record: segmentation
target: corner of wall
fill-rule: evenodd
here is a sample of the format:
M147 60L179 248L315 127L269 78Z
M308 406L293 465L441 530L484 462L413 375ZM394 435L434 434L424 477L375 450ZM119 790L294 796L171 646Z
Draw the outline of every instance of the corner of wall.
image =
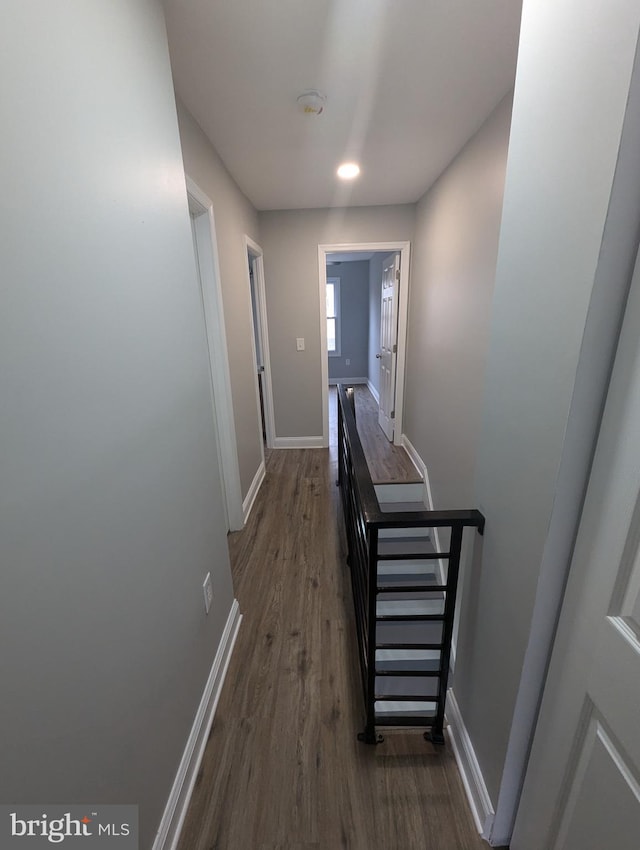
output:
M450 688L448 692L446 716L450 740L467 797L478 831L484 839L491 843L491 833L495 813L473 745L455 696L454 689ZM407 436L403 433L401 442L413 463L423 478L425 491L425 502L430 510L434 510L434 502L429 480L428 470L424 461ZM438 529L434 529L434 542L437 551L441 551ZM455 669L455 639L451 648L451 671ZM444 572L444 564L440 563L440 569Z
M266 469L264 460L262 460L256 472L243 503L243 513L244 521L246 524L252 508L261 486L266 476Z
M448 692L446 715L447 725L449 736L463 784L478 831L482 838L490 842L491 833L495 812L469 735L455 697L454 692L451 688Z

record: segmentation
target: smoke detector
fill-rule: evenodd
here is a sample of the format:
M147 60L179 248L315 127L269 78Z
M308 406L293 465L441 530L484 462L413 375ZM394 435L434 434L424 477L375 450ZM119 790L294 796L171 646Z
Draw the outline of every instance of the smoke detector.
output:
M319 91L314 89L310 89L305 91L297 97L297 102L302 112L307 115L319 115L323 112L326 101L326 95Z

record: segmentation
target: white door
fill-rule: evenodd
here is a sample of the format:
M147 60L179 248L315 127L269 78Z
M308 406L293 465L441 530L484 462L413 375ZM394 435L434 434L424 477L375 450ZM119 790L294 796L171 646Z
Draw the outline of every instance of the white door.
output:
M396 374L396 364L398 321L398 302L400 275L400 255L395 253L383 263L381 302L380 351L378 355L380 363L379 424L389 440L393 440L394 433Z
M636 850L640 845L640 274L637 262L585 503L534 742L511 846L515 850Z

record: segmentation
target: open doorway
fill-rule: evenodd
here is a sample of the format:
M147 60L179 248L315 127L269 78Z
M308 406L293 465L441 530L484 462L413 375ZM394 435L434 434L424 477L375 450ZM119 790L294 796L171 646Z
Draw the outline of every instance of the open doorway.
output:
M264 448L273 448L274 430L274 418L269 350L263 254L259 245L245 235L245 242L247 254L247 264L252 313L252 344L255 367L255 380L257 404L260 418L259 422L261 443L264 458Z
M409 244L405 242L319 245L323 414L323 445L329 445L329 385L343 383L366 385L379 408L379 424L387 439L397 445L401 445L408 293Z

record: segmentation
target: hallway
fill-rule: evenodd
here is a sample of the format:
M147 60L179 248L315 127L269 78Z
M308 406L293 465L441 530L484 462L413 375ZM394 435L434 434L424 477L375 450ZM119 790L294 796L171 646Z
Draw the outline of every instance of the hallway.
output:
M438 749L425 742L419 732L388 733L384 744L369 748L355 739L363 722L352 613L351 592L339 524L339 495L335 483L335 452L323 450L279 450L268 454L267 476L245 529L229 536L235 591L244 617L182 835L179 850L333 850L340 847L355 850L478 850L486 846L477 835L450 746Z

